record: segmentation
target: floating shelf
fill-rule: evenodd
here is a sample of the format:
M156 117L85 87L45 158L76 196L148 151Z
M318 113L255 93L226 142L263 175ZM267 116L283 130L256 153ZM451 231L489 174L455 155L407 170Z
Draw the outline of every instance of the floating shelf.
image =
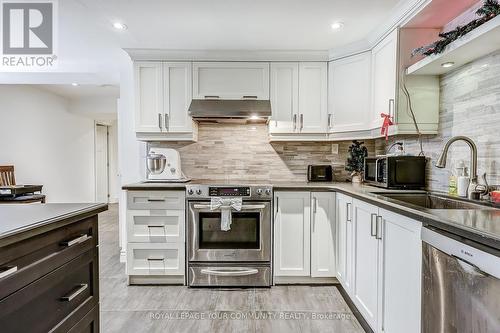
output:
M407 70L407 75L439 75L444 74L481 57L500 49L500 15L499 15L448 45L442 53L428 56L416 63L410 66ZM454 66L445 68L440 65L447 62L454 62Z

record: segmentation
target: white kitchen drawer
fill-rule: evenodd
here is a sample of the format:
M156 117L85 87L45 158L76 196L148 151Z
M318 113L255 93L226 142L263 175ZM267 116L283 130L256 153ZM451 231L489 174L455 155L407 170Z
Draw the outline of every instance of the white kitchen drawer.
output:
M185 259L185 247L184 243L128 243L127 252L127 275L184 275Z
M185 210L185 195L184 191L128 191L127 196L127 209L132 210L141 210L160 209L181 210Z
M175 242L184 243L185 214L185 210L127 210L127 233L129 242L138 243L150 242L153 243L164 243L166 242L177 243Z

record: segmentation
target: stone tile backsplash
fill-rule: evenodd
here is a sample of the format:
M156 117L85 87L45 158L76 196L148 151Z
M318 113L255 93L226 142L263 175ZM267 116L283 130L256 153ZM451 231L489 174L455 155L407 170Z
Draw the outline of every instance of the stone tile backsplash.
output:
M245 180L256 181L306 181L307 165L312 164L333 164L335 180L343 181L350 175L344 169L350 141L338 142L338 154L332 154L332 143L318 142L286 142L272 143L268 142L267 126L263 124L223 124L199 123L198 142L194 143L155 143L151 145L174 148L180 152L183 172L192 179L203 179L233 181ZM368 140L364 142L370 153L374 154L375 146L374 140Z
M440 115L439 134L434 136L423 136L423 149L426 156L430 157L430 163L428 167L428 186L430 190L447 191L450 172L455 164L460 160L464 160L467 167L469 165L470 155L468 146L462 142L457 142L452 145L449 151L446 169L439 169L434 166L447 140L453 136L462 135L470 137L476 143L478 150L478 170L479 176L486 171L489 184L500 184L500 52L496 52L490 55L473 62L442 76L440 82ZM416 136L402 136L389 139L389 145L395 141L404 141L407 152L418 154L419 150L418 142ZM376 140L377 153L383 151L386 143L382 140Z
M308 164L333 164L335 179L342 181L349 177L344 168L350 141L333 143L339 145L338 154L332 154L332 143L316 142L289 142L269 143L266 124L223 124L201 123L199 127L199 140L195 143L152 143L152 145L175 148L180 151L184 174L194 179L207 179L233 181L243 180L260 181L305 181ZM430 158L428 169L428 186L430 190L447 191L450 169L462 158L468 166L469 150L465 143L454 143L449 151L447 169L437 169L434 165L446 140L457 135L470 136L478 145L478 161L479 173L487 172L489 184L500 184L500 51L441 76L440 118L439 135L423 137L424 154ZM416 136L400 136L389 140L388 144L398 141L404 141L407 152L418 154L419 150ZM382 139L364 141L370 155L385 153L386 142Z

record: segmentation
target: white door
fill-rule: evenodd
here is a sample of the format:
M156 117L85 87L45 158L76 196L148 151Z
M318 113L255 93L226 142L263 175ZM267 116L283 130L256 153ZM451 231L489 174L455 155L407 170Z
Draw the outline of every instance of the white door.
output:
M395 115L397 80L398 75L397 70L397 62L398 30L396 29L373 48L372 53L372 128L380 127L383 121L380 115L381 113Z
M337 278L348 293L351 294L352 288L352 250L353 252L352 243L353 239L352 230L352 198L340 193L336 193L335 215L337 235L336 240L336 272Z
M365 52L363 53L330 62L328 68L329 72L328 77L329 81L328 88L329 93L328 102L328 111L329 113L328 124L330 132L340 132L364 130L368 129L371 123L371 115L370 111L371 97L371 52Z
M299 65L299 111L298 128L300 132L309 133L325 133L327 128L327 118L328 114L327 107L327 62L301 62Z
M421 250L422 244L420 235L422 223L380 208L379 213L382 219L380 228L382 232L380 236L382 240L381 261L383 275L379 284L382 296L380 301L381 315L378 331L389 333L407 332L412 333L419 333L421 320L421 275L422 255Z
M109 179L108 181L109 176L108 167L109 169L108 152L108 126L99 124L96 124L95 131L95 168L96 198L96 202L107 203L109 199Z
M170 62L163 64L163 68L164 116L164 129L169 132L192 132L192 119L188 114L188 110L192 97L192 76L191 63Z
M334 210L335 204L335 193L331 192L311 192L311 205L312 209L311 220L311 277L335 277L335 248L334 244L335 234Z
M269 124L269 133L293 133L297 128L297 124L299 96L298 79L299 81L299 66L297 62L272 62L270 68L270 99L272 111L272 118Z
M310 276L310 226L310 192L275 192L275 213L274 256L274 276Z
M353 266L354 270L353 293L353 301L365 319L374 331L377 329L377 323L378 315L377 311L378 301L378 277L379 241L376 237L376 222L378 214L378 207L372 205L355 199L353 199L353 215L354 255Z
M269 63L265 62L195 62L193 65L193 99L210 99L214 98L221 99L250 99L269 100Z
M162 131L163 126L163 96L162 63L158 62L134 62L135 100L135 132L149 132L153 133Z

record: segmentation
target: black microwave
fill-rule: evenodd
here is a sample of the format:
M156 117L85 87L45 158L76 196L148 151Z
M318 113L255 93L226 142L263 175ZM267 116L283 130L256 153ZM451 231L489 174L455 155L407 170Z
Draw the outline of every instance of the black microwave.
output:
M381 187L393 189L424 189L426 184L426 160L425 156L379 156L377 157L366 157L364 163L364 179L366 183Z

